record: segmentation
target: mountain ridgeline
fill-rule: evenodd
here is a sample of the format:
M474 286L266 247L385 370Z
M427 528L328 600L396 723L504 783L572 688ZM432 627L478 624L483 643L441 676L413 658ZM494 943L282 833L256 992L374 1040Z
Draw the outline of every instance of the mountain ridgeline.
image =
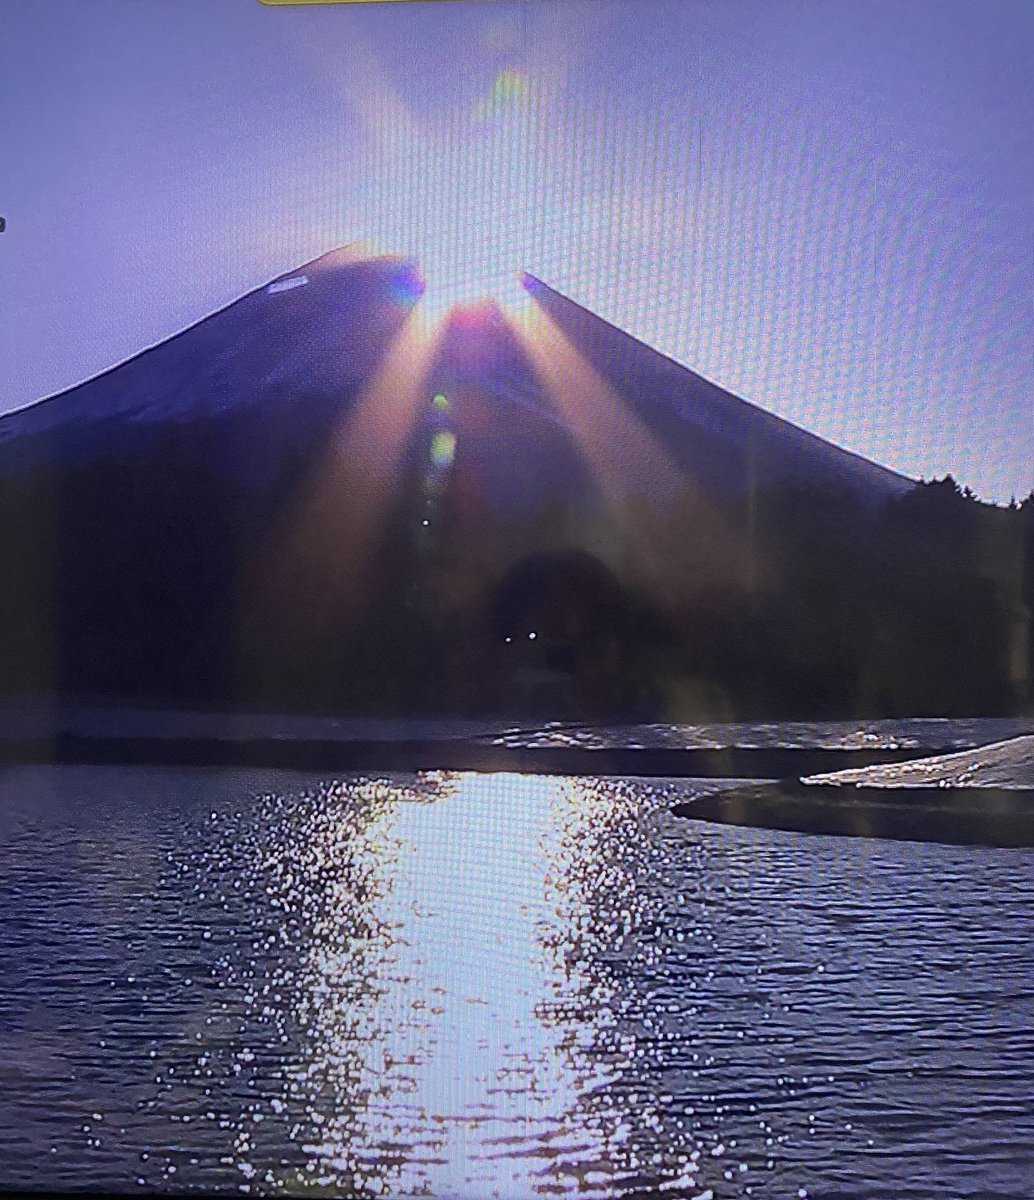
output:
M0 420L0 696L82 695L211 707L381 714L493 714L547 718L698 720L1009 714L1032 710L1034 583L1034 496L1007 508L982 503L950 479L918 484L828 443L712 385L528 276L532 321L516 325L490 304L452 314L434 338L414 339L420 282L406 262L333 253L279 279L94 379Z

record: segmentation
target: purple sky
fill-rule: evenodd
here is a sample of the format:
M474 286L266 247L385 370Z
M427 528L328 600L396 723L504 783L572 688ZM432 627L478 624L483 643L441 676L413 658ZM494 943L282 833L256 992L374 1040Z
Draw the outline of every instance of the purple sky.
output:
M1027 0L778 0L576 0L276 9L248 0L5 0L0 28L0 211L9 223L0 241L0 409L16 408L79 381L177 330L257 284L338 244L366 237L380 249L419 252L438 275L491 290L497 274L518 265L715 381L829 439L913 476L952 474L990 500L1026 494L1034 484L1034 6Z

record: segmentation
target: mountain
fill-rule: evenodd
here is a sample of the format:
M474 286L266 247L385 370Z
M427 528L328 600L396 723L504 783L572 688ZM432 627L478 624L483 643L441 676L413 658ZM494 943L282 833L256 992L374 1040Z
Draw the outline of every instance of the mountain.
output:
M395 711L519 708L543 712L773 711L821 694L825 706L848 706L847 691L874 699L884 683L864 680L873 622L846 593L834 602L810 575L832 575L864 589L878 522L916 490L913 482L795 427L698 376L526 275L527 313L515 319L491 302L460 309L434 329L420 319L423 282L413 264L397 258L364 258L347 246L279 277L198 323L76 387L0 419L0 690L69 691L208 704Z
M355 395L402 324L419 291L414 271L396 260L358 260L347 246L275 279L179 333L73 388L0 418L0 474L9 475L62 464L79 464L136 453L169 425L195 430L199 445L226 452L226 468L252 476L273 467L284 448L297 440L300 429L328 422ZM222 432L241 419L262 435L260 446L222 444Z
M134 452L165 424L191 425L202 442L218 436L232 418L245 418L262 427L262 447L225 446L228 468L260 475L273 466L284 441L296 443L300 429L333 422L370 378L422 289L416 269L398 258L361 259L347 246L277 278L172 337L81 384L0 419L0 475ZM873 499L898 494L912 486L910 480L833 445L719 388L526 275L526 290L575 349L595 366L630 408L658 436L688 477L728 493L787 478L866 491ZM433 390L473 392L524 420L552 422L560 439L567 437L561 413L499 310L487 303L475 317L451 322L427 384ZM629 463L628 489L635 491L638 470L650 465ZM542 483L555 488L555 475Z
M875 503L910 490L914 481L832 444L727 391L611 325L529 276L526 284L536 303L543 309L584 359L596 365L611 386L673 455L683 471L694 480L728 496L792 479L804 484L854 491L859 496Z

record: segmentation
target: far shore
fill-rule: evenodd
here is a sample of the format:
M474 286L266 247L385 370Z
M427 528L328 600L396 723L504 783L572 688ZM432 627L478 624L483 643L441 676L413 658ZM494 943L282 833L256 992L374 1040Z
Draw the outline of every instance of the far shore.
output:
M518 746L498 744L489 738L425 738L105 736L56 732L51 736L8 737L0 740L0 766L36 764L127 765L235 767L350 772L449 770L567 775L686 778L779 779L916 759L925 752L920 749L887 748L855 749L756 747L676 748L553 746Z

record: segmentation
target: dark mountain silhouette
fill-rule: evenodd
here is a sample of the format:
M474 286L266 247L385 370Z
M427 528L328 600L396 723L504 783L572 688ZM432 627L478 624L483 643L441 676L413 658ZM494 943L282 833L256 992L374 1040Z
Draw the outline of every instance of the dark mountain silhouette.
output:
M725 390L592 314L530 276L526 277L529 292L580 354L597 368L644 425L652 431L695 484L727 496L741 496L753 489L792 479L801 484L854 492L860 499L875 503L909 490L913 481L826 441Z
M422 288L415 268L397 259L356 260L347 246L275 279L178 334L83 383L0 419L0 473L133 452L165 424L193 425L206 443L232 419L245 415L265 426L261 447L228 447L228 469L240 470L245 478L267 479L283 447L298 443L299 428L317 427L341 413L371 374ZM568 300L528 274L525 286L575 348L599 369L639 418L653 429L692 479L734 492L786 478L835 487L853 486L880 498L907 490L912 481L829 443L721 389ZM564 438L563 419L502 314L488 302L451 323L429 386L475 393L499 407L502 431L508 408L518 420L550 422ZM637 471L651 465L630 463L628 492L636 491ZM559 477L549 472L545 486L555 490ZM616 444L611 451L620 458L626 448Z
M281 459L309 430L332 421L370 375L389 341L398 331L418 290L414 271L396 260L356 261L346 247L276 279L177 334L77 386L0 419L0 471L3 475L135 453L150 444L169 426L196 430L199 452L225 454L224 468L253 481L267 481ZM254 428L259 444L224 444L223 431L242 422Z
M0 690L90 693L194 703L395 712L512 711L680 716L972 710L1012 710L1029 698L1030 505L998 511L950 487L933 503L927 489L779 419L687 370L527 276L532 317L515 323L491 302L457 311L434 333L419 324L420 275L400 258L363 259L345 248L300 267L96 378L0 420Z

